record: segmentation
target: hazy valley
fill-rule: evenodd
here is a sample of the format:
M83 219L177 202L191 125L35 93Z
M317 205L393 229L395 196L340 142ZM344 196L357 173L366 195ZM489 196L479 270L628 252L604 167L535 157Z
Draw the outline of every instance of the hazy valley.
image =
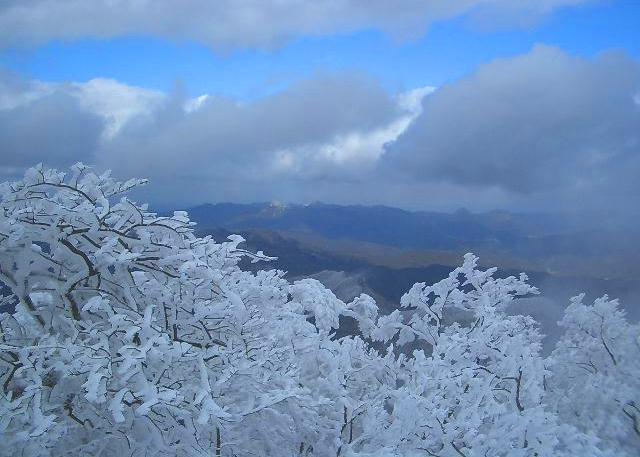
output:
M617 218L603 214L576 216L545 214L521 214L502 211L475 214L462 210L453 213L413 212L386 207L346 206L318 204L306 205L290 205L263 203L242 205L225 203L191 208L189 214L197 224L197 233L213 235L215 239L223 239L231 233L240 233L246 240L249 248L277 257L269 266L286 271L289 279L311 276L331 289L339 298L349 301L361 293L371 294L387 313L397 308L401 296L416 282L433 283L447 276L467 251L475 253L484 267L499 266L498 277L525 272L542 293L538 297L519 300L513 307L513 313L528 314L537 319L550 337L546 343L549 348L556 335L556 325L571 297L584 292L590 300L605 294L620 299L633 322L640 318L640 308L634 305L640 290L637 259L640 254L640 230L621 224ZM265 268L258 263L254 268Z

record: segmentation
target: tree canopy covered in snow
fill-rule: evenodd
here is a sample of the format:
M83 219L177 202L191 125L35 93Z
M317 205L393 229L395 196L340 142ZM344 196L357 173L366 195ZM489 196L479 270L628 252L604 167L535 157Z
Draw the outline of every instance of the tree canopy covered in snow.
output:
M268 256L243 249L240 235L221 242L196 236L186 212L161 217L125 196L143 180L120 182L77 163L68 174L40 166L29 170L21 181L0 185L0 281L4 284L0 322L0 454L30 456L506 456L635 456L640 448L640 328L627 322L618 302L605 297L584 305L582 296L573 298L560 325L566 330L552 355L541 356L541 335L533 318L507 314L506 309L515 298L537 293L524 276L496 278L494 269L482 270L471 253L447 278L433 285L416 284L401 298L401 310L381 316L374 299L364 294L345 304L315 279L287 282L282 271L264 270L255 273L239 268L241 259L269 262ZM356 319L360 333L344 336L337 330L346 319ZM453 312L468 315L469 325L451 321Z

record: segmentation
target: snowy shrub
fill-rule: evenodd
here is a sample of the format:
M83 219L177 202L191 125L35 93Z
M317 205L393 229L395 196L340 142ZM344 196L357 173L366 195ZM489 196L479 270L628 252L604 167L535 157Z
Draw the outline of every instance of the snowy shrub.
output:
M30 169L22 181L0 185L0 280L9 292L1 301L7 311L0 316L0 455L38 456L491 456L634 455L638 448L640 359L637 327L627 323L616 302L603 299L588 307L575 298L562 323L568 331L550 358L540 356L541 336L531 317L506 315L505 309L515 297L536 293L524 276L494 279L495 270L479 271L476 256L466 255L463 265L435 285L416 284L400 301L412 317L407 321L399 311L380 317L374 300L364 294L347 305L317 281L306 279L290 284L280 271L245 272L237 265L242 258L267 262L271 258L241 249L242 237L232 236L222 243L194 236L193 225L183 211L162 217L126 198L125 194L145 181L117 182L109 174L97 175L79 163L67 174L41 167ZM356 318L361 334L337 338L340 315ZM461 309L473 317L471 325L447 324L446 314ZM418 340L425 349L401 356L393 348ZM383 353L373 349L382 343L388 347Z

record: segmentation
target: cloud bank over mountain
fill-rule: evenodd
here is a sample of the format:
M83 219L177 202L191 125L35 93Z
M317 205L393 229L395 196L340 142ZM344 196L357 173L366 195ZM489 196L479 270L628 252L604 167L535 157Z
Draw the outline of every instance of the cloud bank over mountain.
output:
M0 5L0 46L37 45L53 40L76 40L84 38L111 38L130 35L148 35L179 41L198 41L219 50L246 48L269 49L301 36L316 36L348 33L365 29L379 29L401 39L423 35L432 23L462 16L469 16L476 22L491 24L527 25L560 8L584 4L587 0L460 0L453 1L433 0L402 0L391 2L383 0L337 0L314 2L295 0L252 0L239 2L232 0L186 0L178 2L167 0L153 1L69 0L62 2L54 0L3 1Z
M591 59L575 57L553 47L537 46L527 54L488 62L471 75L438 88L422 88L394 95L370 77L355 73L320 74L260 99L245 102L208 93L191 99L179 89L167 94L100 78L84 83L50 83L26 80L7 73L0 74L0 141L2 145L2 175L11 176L23 167L37 161L63 167L78 160L114 170L118 174L151 177L153 198L170 204L189 205L209 201L252 201L279 200L303 203L318 200L340 203L381 203L416 208L455 208L463 205L476 209L517 206L546 209L549 205L587 204L600 207L623 203L639 195L640 149L640 63L621 53L607 53Z
M608 194L639 194L640 186L635 178L640 173L640 64L619 53L607 53L590 60L570 56L556 48L539 45L528 54L508 59L500 59L482 66L477 72L459 81L441 88L425 99L422 113L394 144L389 147L383 163L418 181L433 180L481 188L493 186L518 195L533 195L547 192L570 193L574 196Z

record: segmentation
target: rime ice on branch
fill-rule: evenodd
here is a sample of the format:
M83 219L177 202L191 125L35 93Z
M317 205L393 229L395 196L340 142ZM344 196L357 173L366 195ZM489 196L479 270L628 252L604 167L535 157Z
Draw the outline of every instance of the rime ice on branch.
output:
M243 238L234 235L221 244L209 237L197 238L184 211L165 218L126 198L126 193L145 181L120 182L78 164L67 174L39 166L28 171L22 181L0 185L0 279L10 293L1 300L16 311L0 315L0 455L50 456L249 456L479 456L614 455L633 455L639 434L638 385L639 375L638 328L627 323L614 302L603 299L589 308L574 300L563 323L568 332L550 359L540 357L540 335L532 318L506 315L505 309L515 297L535 293L524 276L494 279L494 270L480 271L472 254L445 279L431 286L416 284L400 301L406 312L380 316L375 301L365 294L346 304L318 282L309 278L290 284L281 271L244 272L238 265L240 258L269 261L269 257L240 248ZM341 316L358 320L359 335L336 337ZM446 315L459 308L473 316L472 325L447 324ZM400 356L394 348L412 342L424 349ZM604 415L616 418L615 426L602 427ZM388 344L382 354L372 348Z

